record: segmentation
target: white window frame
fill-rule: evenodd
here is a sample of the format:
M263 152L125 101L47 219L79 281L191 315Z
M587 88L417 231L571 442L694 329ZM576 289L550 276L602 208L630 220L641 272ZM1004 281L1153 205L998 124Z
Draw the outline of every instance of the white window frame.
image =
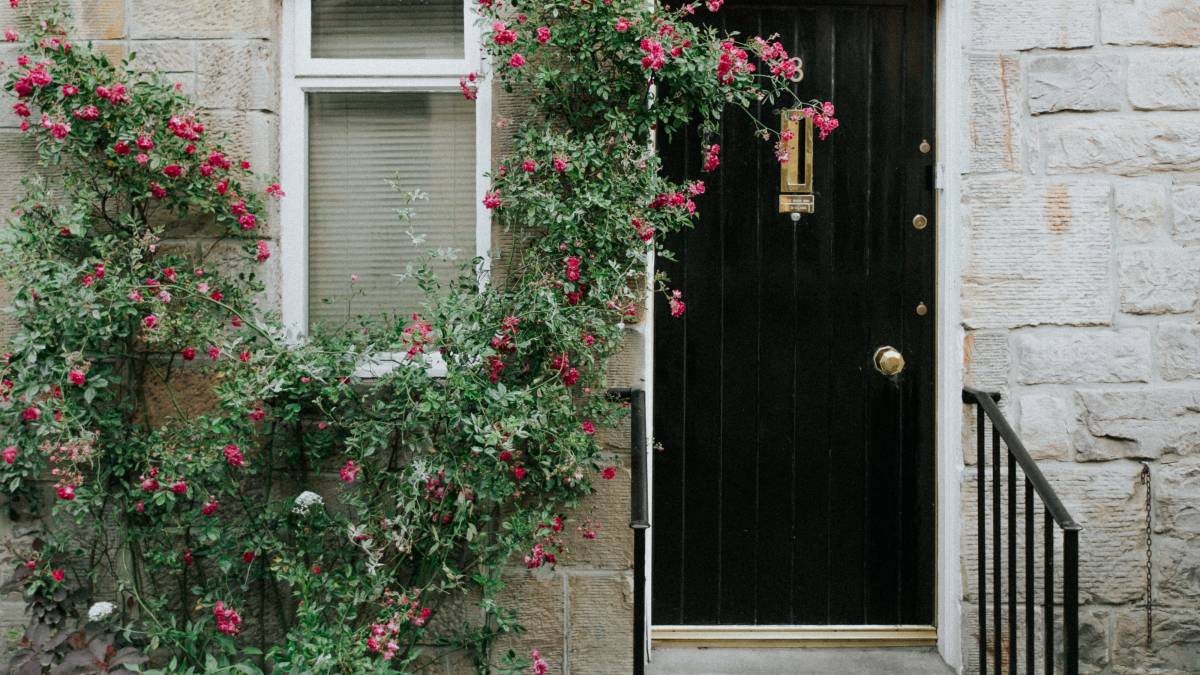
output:
M464 0L464 51L462 59L345 59L313 58L311 51L311 0L284 0L280 58L281 69L280 138L280 182L289 195L280 202L280 296L282 320L291 338L300 339L308 332L308 92L460 92L459 79L472 72L483 73L478 15L471 0ZM480 79L475 106L476 181L475 255L484 260L479 279L487 278L491 245L491 216L481 202L490 185L486 175L491 163L491 88L485 77Z

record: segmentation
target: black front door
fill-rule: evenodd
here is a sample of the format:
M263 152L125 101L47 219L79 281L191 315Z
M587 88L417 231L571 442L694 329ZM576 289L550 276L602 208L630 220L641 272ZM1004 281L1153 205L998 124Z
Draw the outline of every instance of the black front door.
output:
M753 124L742 115L727 115L721 138L722 164L715 173L701 175L699 139L691 132L659 141L669 171L675 178L706 179L698 226L668 242L678 259L658 261L688 303L685 317L672 319L664 301L655 309L654 434L662 449L654 457L651 616L655 625L932 625L934 594L934 432L935 238L933 179L933 4L931 0L797 1L730 0L709 20L746 38L778 32L787 50L803 59L804 80L795 86L800 98L834 100L842 127L814 149L815 212L796 221L778 212L779 172L771 144L753 138ZM907 362L898 377L877 372L873 356L881 346L895 347ZM757 115L767 125L779 126L779 112L764 105Z

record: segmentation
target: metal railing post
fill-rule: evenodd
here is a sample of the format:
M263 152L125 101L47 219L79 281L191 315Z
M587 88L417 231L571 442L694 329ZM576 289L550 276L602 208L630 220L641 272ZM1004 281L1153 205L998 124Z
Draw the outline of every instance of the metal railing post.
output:
M1032 674L1036 663L1034 609L1036 599L1034 540L1036 493L1044 508L1043 557L1044 673L1053 675L1056 665L1055 528L1063 533L1062 582L1062 661L1066 675L1079 675L1079 535L1081 528L1073 519L997 405L998 394L963 388L963 403L976 407L977 443L976 453L979 610L980 673L1001 673L1007 650L1009 675L1017 675L1023 659L1027 671ZM1025 650L1024 659L1020 658L1018 620L1017 491L1018 465L1023 475L1024 495L1024 518ZM991 424L991 467L992 519L991 544L992 607L988 607L988 586L987 439L987 422ZM1002 444L1007 450L1007 493L1002 492L1003 469L1001 454ZM1003 590L1007 592L1008 629L1006 650L1003 626ZM988 667L989 628L993 642L992 667ZM1008 569L1003 569L1002 548L1006 544ZM988 609L993 616L989 627Z

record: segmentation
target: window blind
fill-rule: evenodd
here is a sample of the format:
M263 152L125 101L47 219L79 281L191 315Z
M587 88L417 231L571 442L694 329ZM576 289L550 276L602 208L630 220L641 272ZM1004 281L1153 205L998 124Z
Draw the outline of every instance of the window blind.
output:
M464 13L462 0L312 0L312 56L316 58L389 58L396 59L445 58L464 59Z
M444 282L458 273L458 265L475 255L475 129L473 104L457 93L308 93L309 113L309 322L342 320L351 315L414 311L425 298L412 280L401 282L394 277L428 248L456 248L463 251L459 262L437 261L433 268ZM414 203L413 231L428 236L424 246L414 247L394 210L406 207L405 200L387 182L398 174L404 191L419 189L429 193L429 200Z

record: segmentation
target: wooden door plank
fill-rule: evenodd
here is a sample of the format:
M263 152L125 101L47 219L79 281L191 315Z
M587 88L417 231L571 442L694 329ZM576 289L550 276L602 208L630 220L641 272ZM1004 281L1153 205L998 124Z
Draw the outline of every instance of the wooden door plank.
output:
M793 622L791 589L793 576L794 524L796 497L794 485L796 450L795 428L798 393L798 358L795 345L801 331L798 310L797 257L797 229L803 226L792 221L788 214L779 214L775 204L776 192L760 188L757 202L760 226L760 269L757 281L759 323L756 338L759 361L757 435L759 443L757 463L757 487L755 576L757 580L756 624L785 625ZM794 48L796 12L782 9L762 10L759 33L774 27L789 27L783 42L788 49ZM761 187L777 182L780 169L769 144L759 142L758 147ZM759 119L771 120L774 128L781 124L773 106L760 106Z
M831 486L830 527L830 557L843 572L830 575L830 624L854 624L864 622L864 586L866 521L865 482L867 440L866 393L869 378L873 378L867 321L869 303L865 279L864 241L867 227L867 209L863 200L867 187L865 163L868 107L860 70L865 55L867 32L865 8L840 8L834 10L833 47L834 80L830 99L837 102L838 116L847 123L820 146L820 154L833 160L824 182L830 191L828 212L834 214L829 224L833 231L833 265L828 282L832 296L831 324L845 337L834 342L830 366L832 370L832 464L827 480ZM861 76L856 80L841 76L842 70Z
M795 294L802 327L795 339L795 352L799 365L796 380L796 412L797 466L792 489L796 495L795 536L791 552L793 561L792 598L793 622L800 624L828 624L829 584L833 561L828 554L831 531L829 525L830 485L825 478L830 471L833 416L829 408L833 374L821 364L830 364L835 340L830 319L831 306L828 283L832 262L832 194L822 189L816 196L816 213L803 216L795 227L797 242ZM802 58L806 76L794 89L803 100L829 92L832 86L831 11L822 7L800 7L794 21L794 53ZM832 165L828 153L821 152L814 157L814 170L828 176Z
M870 223L866 240L868 304L867 321L872 333L868 347L891 345L910 355L902 330L904 294L904 166L898 166L896 148L901 141L904 112L902 105L902 36L904 13L903 8L877 8L870 10L870 50L867 61L870 100L868 104L869 169L868 208ZM867 478L867 563L863 577L866 585L866 623L897 624L899 616L900 577L899 554L904 545L901 511L902 458L904 446L900 411L910 372L904 372L895 382L874 371L868 381L870 414Z
M685 353L687 321L671 317L666 303L655 302L654 407L654 429L656 439L663 443L663 451L654 453L652 521L665 524L653 530L652 578L653 584L651 609L653 624L682 623L682 556L684 528L683 496L685 487L684 460L687 452L683 430L687 422ZM665 171L672 179L682 180L695 171L694 156L698 149L691 134L677 134L673 139L659 138L659 147ZM660 257L655 264L681 288L687 290L688 268L687 237L681 236L673 239L670 246L677 259Z

